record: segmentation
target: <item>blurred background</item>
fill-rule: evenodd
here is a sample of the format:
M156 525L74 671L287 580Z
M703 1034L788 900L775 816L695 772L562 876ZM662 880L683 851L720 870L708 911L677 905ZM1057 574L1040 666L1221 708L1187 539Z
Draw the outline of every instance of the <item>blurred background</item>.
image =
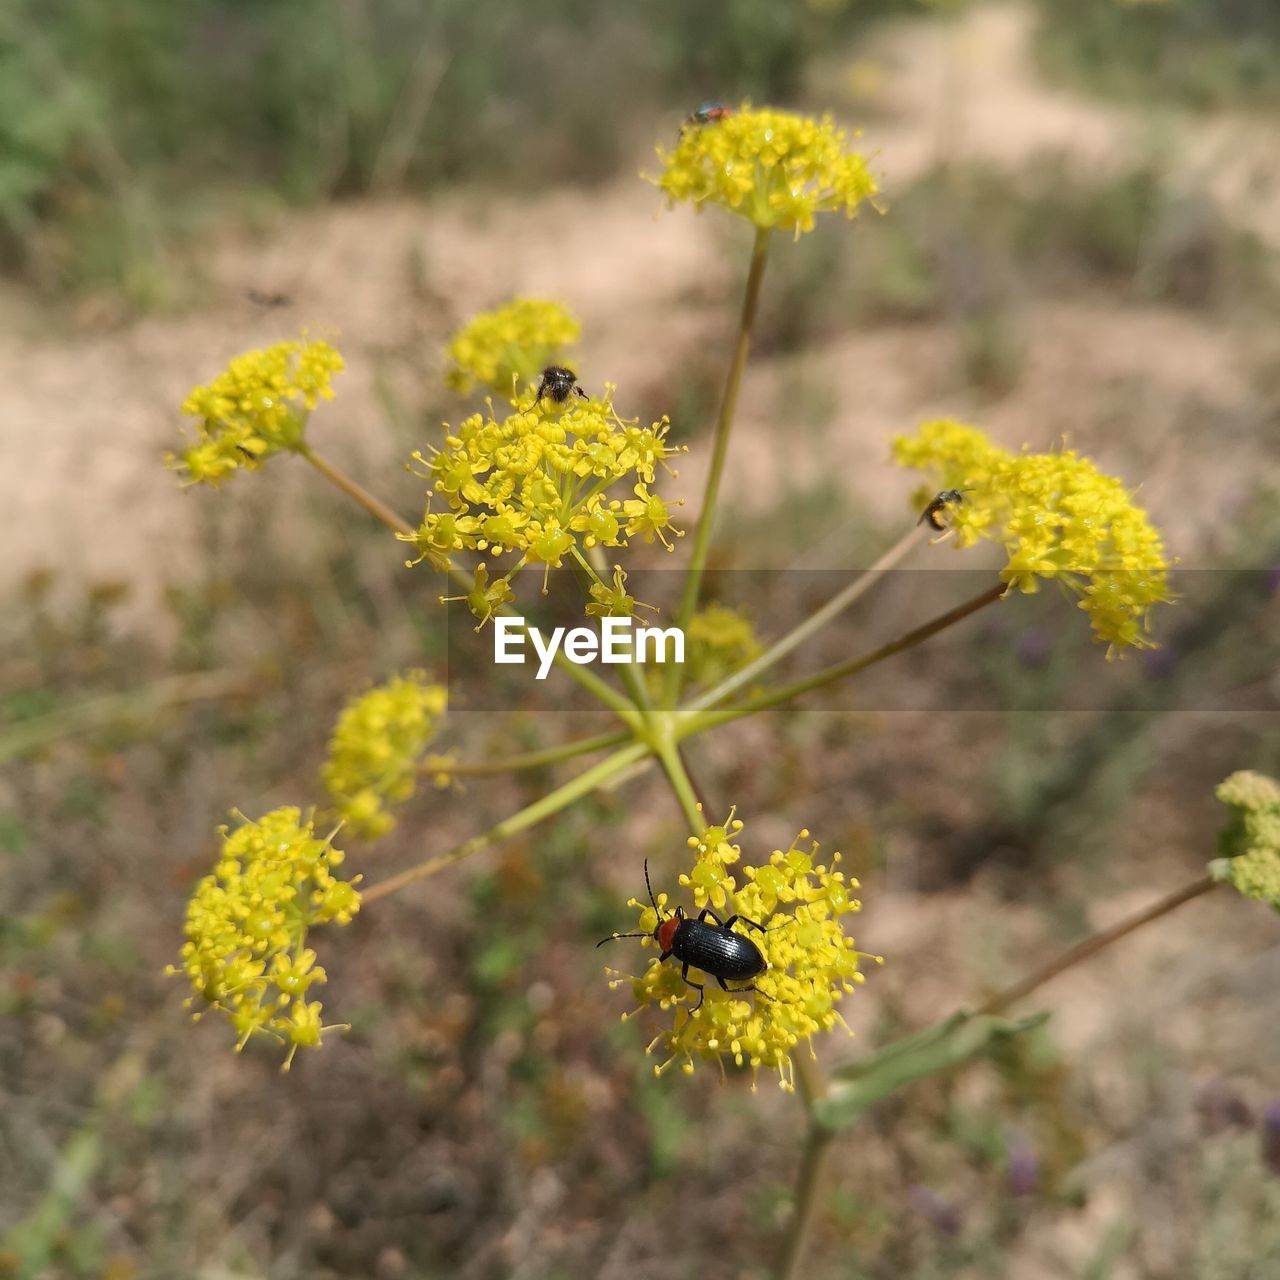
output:
M311 803L335 712L352 689L446 656L438 586L358 510L287 458L214 492L181 491L163 467L185 393L240 351L310 331L338 342L349 368L309 430L313 442L412 519L423 487L401 464L464 406L442 387L442 343L460 320L519 293L561 298L585 323L574 366L592 388L613 380L625 413L672 416L690 527L746 265L749 228L720 213L667 212L639 175L705 98L827 110L862 135L884 187L883 209L774 247L728 478L717 569L845 571L868 564L915 519L888 440L930 415L973 419L1007 447L1075 446L1136 488L1181 563L1182 602L1157 618L1162 647L1109 683L1082 620L1049 596L982 614L833 705L813 702L719 730L690 749L716 810L739 804L753 860L808 826L863 879L859 943L890 960L844 1008L857 1039L831 1036L819 1052L834 1062L980 998L1057 949L1200 875L1221 819L1211 788L1237 767L1280 772L1276 658L1280 627L1280 327L1276 323L1280 185L1280 10L1272 0L1049 0L973 5L874 0L601 6L578 0L190 0L7 0L0 13L0 1010L0 1276L43 1277L751 1277L765 1274L789 1205L801 1110L768 1081L654 1075L625 991L609 992L593 942L626 922L645 856L672 886L685 843L678 812L651 772L382 905L322 942L327 1009L354 1026L281 1076L272 1052L232 1054L229 1029L212 1018L192 1028L163 966L177 955L186 895L209 865L226 811ZM1017 1053L896 1097L835 1151L811 1276L1260 1280L1280 1274L1280 931L1265 907L1212 895L1043 990L1052 1021ZM350 862L372 881L482 829L567 775L543 773L420 795L390 838ZM446 744L472 759L553 742L593 722L538 688L503 713L455 698ZM874 603L840 634L838 653L890 639L913 615ZM944 543L912 563L942 570L957 559ZM939 580L924 615L955 602Z

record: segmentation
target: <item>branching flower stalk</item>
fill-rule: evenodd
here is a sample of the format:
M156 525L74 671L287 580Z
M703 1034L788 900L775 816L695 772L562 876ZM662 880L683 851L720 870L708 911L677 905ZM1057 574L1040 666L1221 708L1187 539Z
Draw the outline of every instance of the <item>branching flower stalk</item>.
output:
M1170 597L1160 536L1122 485L1070 451L1011 454L968 425L936 421L895 442L897 461L925 473L908 532L826 603L762 650L746 617L697 611L773 231L801 235L833 211L853 217L878 186L833 121L744 106L694 114L654 180L669 201L719 207L753 224L755 240L675 623L688 635L696 616L713 660L694 678L710 685L680 705L684 671L669 663L656 698L641 667L621 666L622 690L557 651L556 664L620 720L622 728L492 760L464 761L434 743L446 720L444 689L411 671L352 700L338 722L322 777L351 835L378 838L423 777L449 781L559 765L602 750L609 753L486 830L366 888L332 874L343 856L300 809L281 809L220 835L222 856L192 897L181 967L198 999L232 1019L241 1045L264 1034L295 1050L318 1047L324 1027L307 989L326 980L305 937L553 817L597 788L620 785L639 767L658 762L689 831L694 863L680 881L699 911L722 911L755 925L751 988L707 985L695 1002L678 969L651 952L675 936L666 894L633 904L650 963L629 978L639 1009L660 1020L661 1070L708 1061L770 1071L802 1097L806 1131L790 1226L776 1274L782 1280L800 1277L834 1138L871 1100L928 1074L951 1069L1028 1026L995 1017L1054 976L1226 880L1246 895L1280 904L1280 787L1255 775L1234 775L1219 794L1237 815L1212 874L1076 946L979 1007L822 1075L810 1040L841 1022L837 1004L861 982L860 954L843 929L857 888L804 832L763 862L739 864L738 819L711 826L683 749L689 738L850 678L951 628L1015 590L1030 592L1051 581L1073 595L1110 654L1149 644L1150 611ZM612 386L594 399L560 363L580 325L554 300L516 299L466 325L450 346L449 384L464 395L478 385L511 398L509 415L490 403L413 458L431 486L422 523L413 526L313 448L305 429L344 363L331 346L305 338L241 356L183 406L198 422L196 441L169 462L192 484L219 486L240 470L259 471L275 453L294 452L454 584L480 622L511 613L512 579L524 569L572 568L590 618L630 616L639 606L615 557L637 538L672 548L670 508L650 487L673 454L666 418L645 427L614 412ZM777 686L741 695L853 605L930 536L913 522L923 505L930 524L963 547L985 538L1004 545L1009 561L986 590L871 651ZM459 556L485 557L467 569Z
M770 228L757 226L734 349L717 419L705 488L682 593L676 616L676 625L686 631L698 603L701 581L710 547L720 487L728 451L742 378L747 363L769 245ZM673 705L680 690L681 669L673 665L667 668L664 689L666 704Z

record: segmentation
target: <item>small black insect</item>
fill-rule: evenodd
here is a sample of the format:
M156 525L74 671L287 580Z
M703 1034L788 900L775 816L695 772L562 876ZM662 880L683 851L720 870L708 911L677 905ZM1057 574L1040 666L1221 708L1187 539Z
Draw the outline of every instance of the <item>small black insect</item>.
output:
M556 366L549 366L542 371L540 382L536 394L535 403L540 403L544 397L549 397L557 404L564 404L574 392L584 399L589 398L587 394L577 383L575 373L567 368Z
M705 986L689 980L688 973L691 965L717 980L722 989L736 993L751 991L772 999L753 984L735 989L727 986L727 980L749 982L766 971L768 965L760 949L746 936L732 930L732 926L739 921L763 933L769 931L759 923L736 913L724 922L709 908L703 908L695 919L686 918L683 907L676 906L673 916L663 917L652 892L646 861L644 865L646 885L659 922L652 935L640 933L614 934L598 943L597 948L612 940L652 936L661 947L660 963L673 956L682 964L681 977L686 984L700 991L699 1000L691 1012L696 1012L705 997ZM716 921L714 925L706 923L707 916Z
M291 305L292 301L290 296L282 292L264 292L250 287L246 292L246 298L256 306L266 309L277 309Z
M708 101L699 105L686 119L682 127L681 132L690 127L698 127L723 120L734 114L734 109L726 104L715 101Z
M967 489L948 489L940 492L928 504L917 523L921 525L927 523L936 530L943 531L947 529L947 525L940 518L947 508L964 502L963 493L971 491Z

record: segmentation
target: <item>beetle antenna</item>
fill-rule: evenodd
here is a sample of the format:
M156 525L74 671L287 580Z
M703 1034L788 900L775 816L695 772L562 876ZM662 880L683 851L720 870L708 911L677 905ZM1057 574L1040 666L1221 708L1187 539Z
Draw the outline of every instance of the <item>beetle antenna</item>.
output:
M644 869L646 884L655 913L660 921L664 918L661 911L658 907L652 891L647 865L647 857L644 861Z
M648 933L631 933L627 934L614 934L602 940L595 945L597 949L609 941L631 938L650 938L652 935Z

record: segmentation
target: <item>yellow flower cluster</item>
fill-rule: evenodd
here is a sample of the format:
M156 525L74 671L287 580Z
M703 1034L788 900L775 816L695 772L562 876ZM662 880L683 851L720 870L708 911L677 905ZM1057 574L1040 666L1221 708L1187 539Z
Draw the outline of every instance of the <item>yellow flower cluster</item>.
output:
M713 685L724 679L758 657L762 651L752 623L743 613L728 606L712 603L694 614L688 627L688 678L693 684Z
M893 445L896 462L928 473L930 483L916 492L912 500L921 508L941 489L963 489L962 499L946 507L944 516L962 548L987 537L1004 545L1010 557L1000 576L1023 592L1036 592L1042 579L1057 581L1079 596L1079 607L1089 615L1095 637L1115 649L1130 646L1155 647L1147 634L1149 609L1173 598L1166 579L1169 566L1159 534L1119 480L1101 473L1093 463L1071 451L1011 454L995 445L978 429L949 419L923 423L914 436L898 438Z
M396 824L388 806L407 802L415 792L421 760L447 708L447 691L443 686L430 683L425 671L413 670L348 701L338 719L320 775L341 819L356 833L374 839L386 834Z
M1228 824L1219 837L1219 845L1224 857L1211 862L1211 872L1217 879L1230 882L1242 895L1267 902L1280 911L1280 783L1264 775L1250 771L1239 771L1228 777L1216 790L1217 799L1232 810Z
M514 379L522 389L546 367L556 363L563 349L580 340L581 326L561 303L521 297L495 310L479 313L454 335L448 346L450 365L445 375L450 388L465 394L478 384L510 396Z
M566 558L604 587L582 553L592 548L625 546L635 537L670 547L670 509L650 488L657 465L676 452L665 442L669 426L666 418L648 428L618 417L606 392L606 399L578 399L560 406L547 396L497 422L490 413L474 415L446 436L445 447L429 456L414 454L434 488L422 524L413 535L399 535L419 552L412 564L426 561L440 571L448 570L457 551L474 550L516 557L511 569L491 582L486 565L478 569L475 589L463 598L482 623L511 596L510 579L528 564L558 569ZM630 485L631 498L611 498L608 491L621 481ZM447 510L431 511L432 497L444 498Z
M305 945L309 928L324 923L348 924L360 905L354 880L338 880L331 872L345 857L326 839L316 839L312 822L303 820L299 809L287 807L271 811L255 822L247 819L235 832L220 827L221 852L212 874L201 879L188 905L180 970L189 980L198 999L228 1016L238 1036L237 1051L257 1032L291 1045L283 1067L287 1070L298 1047L318 1047L323 1030L320 1001L306 999L312 986L327 981L324 969L315 965L316 953Z
M326 342L301 340L284 342L238 356L209 385L194 387L181 408L184 414L200 419L198 442L179 454L168 454L168 463L186 474L188 483L207 483L216 487L238 468L256 469L271 454L300 447L308 418L320 399L332 399L331 378L345 367L341 355Z
M819 119L771 109L752 110L749 105L716 121L686 127L674 151L657 148L665 169L653 180L666 195L669 203L718 204L764 229L795 232L796 237L813 229L817 212L842 211L851 218L863 202L879 190L862 154L847 150L845 133L827 115Z
M764 866L741 868L746 881L739 886L733 871L741 855L735 840L744 826L731 816L724 825L707 828L702 837L689 840L695 859L691 872L679 881L691 891L697 908L710 907L722 918L736 913L765 927L764 933L739 923L733 927L760 948L769 968L755 980L756 992L725 991L708 978L701 1006L696 1008L699 994L683 982L678 961L654 962L630 983L641 1008L674 1010L674 1023L648 1046L651 1053L660 1045L668 1056L656 1069L659 1074L678 1060L685 1072L693 1072L696 1060L722 1062L727 1056L754 1073L760 1067L777 1072L783 1089L793 1088L791 1056L806 1039L842 1021L835 1005L864 980L853 940L844 934L843 918L861 907L852 893L859 885L835 869L838 853L826 864L817 862L818 843L801 848L809 833L803 830L787 851L775 851ZM629 905L639 909L638 929L652 935L660 920L651 906L633 899ZM657 895L657 905L666 917L667 894ZM654 948L656 941L648 936L643 944Z

